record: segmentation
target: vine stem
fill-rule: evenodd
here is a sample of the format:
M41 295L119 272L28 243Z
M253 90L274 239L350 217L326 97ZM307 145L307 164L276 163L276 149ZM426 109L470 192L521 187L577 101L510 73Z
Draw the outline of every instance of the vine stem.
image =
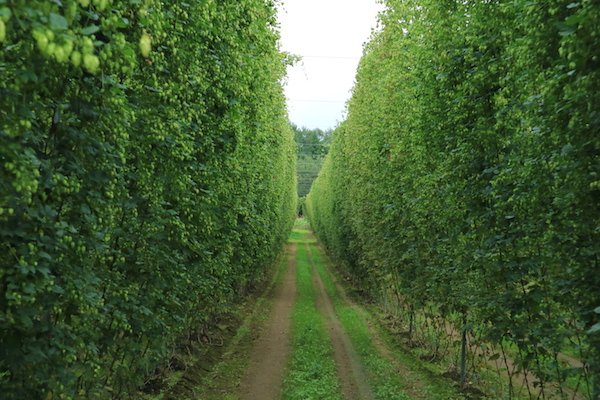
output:
M509 400L513 398L514 394L513 375L513 371L510 370L510 368L507 355L502 340L500 342L500 346L504 362L506 366L506 369L509 381L509 394L508 392Z
M464 388L466 381L466 358L467 336L467 318L466 313L463 312L463 327L461 335L461 351L460 374L460 383L462 388Z

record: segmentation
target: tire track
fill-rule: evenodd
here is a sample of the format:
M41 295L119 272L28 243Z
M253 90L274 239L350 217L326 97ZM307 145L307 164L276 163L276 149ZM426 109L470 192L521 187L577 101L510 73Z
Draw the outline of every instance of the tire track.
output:
M273 299L274 304L272 314L255 344L250 361L250 365L242 379L238 394L240 399L249 400L275 400L280 396L283 374L286 368L291 350L291 316L296 294L296 261L295 257L298 243L287 243L288 263L287 271L282 285L276 292Z
M355 350L336 313L332 302L328 294L321 278L316 268L311 251L311 244L305 243L309 260L311 265L311 272L316 295L316 304L318 309L324 318L324 322L330 337L334 351L334 357L343 397L348 400L375 400L367 382L367 376L365 371Z
M363 316L368 329L371 334L373 343L382 356L390 362L394 369L392 373L404 377L406 394L410 397L416 399L426 399L427 394L423 394L421 388L428 386L409 368L397 359L383 339L375 326L371 322L367 316L367 313L360 307L348 296L344 287L333 273L329 270L329 266L325 264L325 269L331 276L341 300L349 307L353 309Z

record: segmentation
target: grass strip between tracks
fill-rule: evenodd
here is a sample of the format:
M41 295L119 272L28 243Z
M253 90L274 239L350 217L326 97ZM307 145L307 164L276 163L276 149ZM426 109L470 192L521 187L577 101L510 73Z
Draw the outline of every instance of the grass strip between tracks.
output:
M297 296L292 315L292 354L288 372L283 385L283 398L287 400L303 399L340 400L340 386L338 381L331 343L323 322L322 317L316 307L315 300L315 294L312 283L310 271L311 265L304 245L299 245L297 252ZM305 242L296 231L294 238L301 242ZM307 242L309 240L308 235L304 233Z
M418 372L419 367L406 356L395 350L391 350L394 358L399 363L411 370L410 375L401 373L389 358L383 356L373 341L373 335L367 324L378 326L367 313L358 308L346 304L341 298L334 282L324 263L329 263L329 259L320 246L311 245L313 259L316 267L332 300L337 313L357 352L369 375L369 383L376 399L389 399L408 400L415 399L448 400L457 400L464 399L463 395L454 387L450 386L447 382L437 382L424 374ZM329 270L333 269L330 264Z

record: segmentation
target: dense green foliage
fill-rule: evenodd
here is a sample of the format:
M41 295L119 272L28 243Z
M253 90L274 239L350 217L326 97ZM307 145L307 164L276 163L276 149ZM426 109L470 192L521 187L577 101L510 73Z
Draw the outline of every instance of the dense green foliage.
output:
M191 2L144 0L0 0L0 391L2 399L117 398L141 384L145 376L162 363L177 342L193 336L263 276L269 263L276 257L292 226L296 199L293 134L287 121L281 82L287 60L278 50L274 2L261 0L208 0Z
M312 227L336 258L342 261L361 286L375 295L396 295L405 309L426 312L425 322L440 319L452 322L458 331L466 329L503 350L510 348L518 366L534 373L537 385L546 389L548 382L557 382L561 393L572 375L581 394L593 398L600 371L600 290L600 135L600 6L594 1L412 1L388 0L382 19L383 30L373 36L361 61L347 119L334 133L333 144L322 171L306 201ZM569 368L558 356L566 350L585 363L585 368Z

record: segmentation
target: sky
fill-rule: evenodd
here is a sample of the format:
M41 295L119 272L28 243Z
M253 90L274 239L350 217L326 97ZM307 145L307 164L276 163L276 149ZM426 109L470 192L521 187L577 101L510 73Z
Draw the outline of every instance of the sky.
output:
M368 41L372 31L377 25L377 12L383 10L384 6L375 0L282 0L278 7L278 17L281 35L281 50L301 56L303 60L295 66L288 68L288 78L285 90L290 120L297 125L309 128L319 128L324 130L334 128L344 119L345 103L350 97L355 78L358 63L362 54L363 44Z

